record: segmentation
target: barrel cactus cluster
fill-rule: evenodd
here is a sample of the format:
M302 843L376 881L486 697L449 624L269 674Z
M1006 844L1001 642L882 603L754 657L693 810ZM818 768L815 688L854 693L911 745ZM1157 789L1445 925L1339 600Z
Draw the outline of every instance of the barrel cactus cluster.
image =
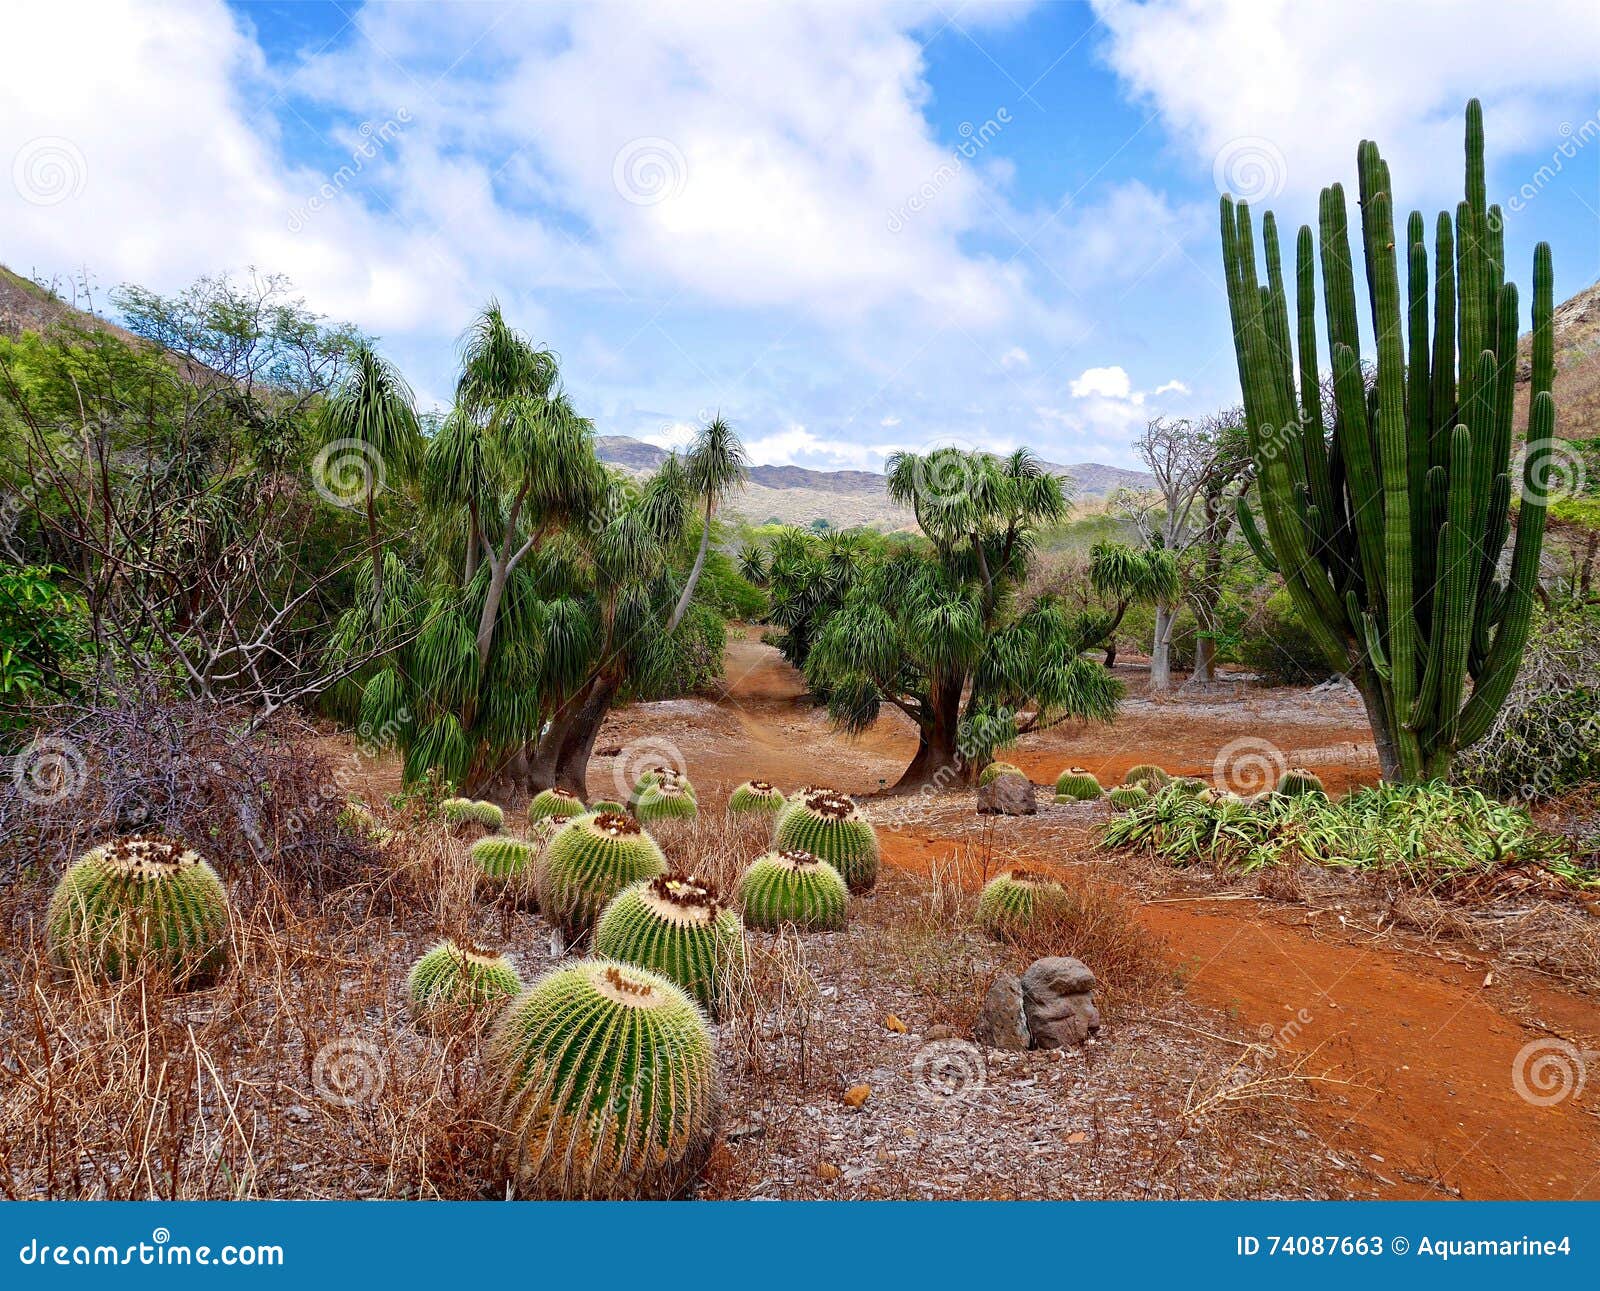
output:
M1026 776L1020 768L1010 762L1002 761L992 761L983 768L979 775L978 783L980 787L988 785L1004 774L1014 774Z
M1358 146L1360 248L1377 356L1372 388L1363 367L1347 202L1339 183L1321 190L1318 228L1301 227L1294 250L1295 309L1291 316L1277 225L1269 212L1260 225L1268 281L1260 283L1250 211L1225 196L1221 204L1223 254L1247 430L1256 467L1265 537L1247 507L1239 508L1243 531L1263 563L1281 573L1297 612L1331 668L1350 676L1363 696L1385 779L1418 782L1447 776L1454 755L1489 731L1519 669L1537 589L1555 437L1552 263L1547 243L1534 248L1526 454L1518 478L1512 461L1514 388L1519 374L1519 294L1506 278L1502 211L1486 202L1482 109L1475 99L1466 110L1464 200L1436 217L1431 262L1422 212L1397 225L1389 167L1371 140ZM1327 345L1334 385L1333 426L1324 424L1323 371L1318 362L1316 271L1320 251ZM1522 497L1510 563L1501 575L1513 496Z
M537 896L535 882L536 864L546 840L536 836L528 840L505 835L491 835L480 839L471 846L469 855L487 885L498 890L522 905L537 905Z
M1114 787L1107 795L1112 806L1119 810L1131 810L1150 800L1150 793L1141 785L1125 785Z
M597 959L550 972L506 1008L489 1043L487 1061L498 1118L505 1130L510 1168L522 1196L561 1199L670 1198L682 1195L692 1184L710 1151L715 1127L716 1102L714 1045L703 1014L685 992L664 977L633 965Z
M659 784L674 786L684 792L691 798L697 797L694 787L687 775L669 766L658 766L646 770L638 778L630 795L629 807L636 807L645 790Z
M1274 793L1285 796L1296 796L1310 794L1324 794L1324 785L1319 776L1304 768L1290 768L1281 775L1275 785Z
M1057 801L1086 801L1097 800L1102 796L1103 790L1097 778L1087 769L1080 767L1071 767L1061 773L1056 782L1055 791Z
M594 930L595 955L649 969L677 984L714 1018L721 1015L744 959L744 933L739 915L720 901L716 886L688 874L670 872L625 888L606 906Z
M496 803L459 797L453 797L442 800L438 808L439 817L452 827L476 826L487 830L498 831L504 827L504 812Z
M755 814L779 814L786 805L785 796L770 783L763 780L749 780L736 787L730 796L727 811L732 815Z
M1138 785L1150 792L1154 792L1166 786L1173 779L1163 768L1154 764L1137 764L1129 769L1124 777L1123 784L1129 786Z
M641 791L634 805L633 814L642 823L695 818L698 810L696 800L692 793L676 783L662 780L647 786Z
M495 951L446 938L429 949L413 965L407 978L407 993L413 1016L426 1025L436 1025L450 1016L500 1004L522 992L523 984L514 966L507 957Z
M977 925L992 936L1003 939L1014 936L1050 909L1051 905L1065 895L1063 887L1048 876L1017 868L998 875L987 883L980 894L976 916Z
M825 788L812 788L788 804L778 818L773 839L773 849L803 851L832 865L844 879L851 892L860 893L871 890L876 881L879 864L879 843L874 827L854 801L836 790Z
M530 821L546 818L563 819L585 814L585 806L578 796L565 789L554 787L541 790L529 803L528 816Z
M571 942L589 931L608 902L627 886L666 873L667 867L660 847L635 818L623 815L591 813L569 819L552 838L537 869L538 900L542 910Z
M789 924L803 931L832 931L844 928L847 920L849 891L844 879L833 866L804 851L791 849L767 853L750 864L740 879L737 898L748 926L771 930Z
M100 981L114 981L140 972L155 971L181 987L200 986L215 978L228 962L229 905L223 884L210 864L194 852L170 841L134 836L94 848L69 867L54 892L46 914L46 935L50 959L58 968L81 972Z

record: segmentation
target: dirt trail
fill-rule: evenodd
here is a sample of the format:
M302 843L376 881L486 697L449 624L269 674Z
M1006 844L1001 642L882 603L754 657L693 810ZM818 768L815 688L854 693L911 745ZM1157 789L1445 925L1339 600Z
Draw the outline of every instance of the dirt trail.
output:
M1592 1001L1522 977L1484 985L1492 966L1484 956L1460 964L1386 943L1352 944L1313 937L1305 928L1306 911L1255 900L1181 900L1146 903L1141 914L1186 969L1186 992L1287 1054L1312 1054L1307 1068L1348 1084L1320 1084L1307 1107L1307 1125L1354 1174L1352 1189L1395 1197L1600 1198L1600 1070L1591 1070L1588 1091L1546 1108L1519 1097L1511 1078L1523 1046L1565 1038L1578 1051L1600 1049L1600 1012ZM615 716L600 744L666 737L679 742L697 780L715 793L753 775L787 784L821 780L861 794L892 781L913 751L914 731L898 713L853 742L829 734L821 715L804 703L799 675L752 635L730 638L725 693L716 701L637 706ZM1326 712L1309 700L1286 713L1243 691L1238 702L1212 707L1139 701L1116 727L1054 730L1030 739L1009 758L1043 781L1074 761L1112 778L1137 761L1157 761L1175 770L1208 771L1223 746L1249 734L1285 749L1353 750L1355 763L1330 767L1330 788L1373 777L1360 755L1368 737L1358 709L1347 702ZM950 842L907 830L886 840L887 860L920 871ZM600 759L590 777L593 789L611 785L612 767Z

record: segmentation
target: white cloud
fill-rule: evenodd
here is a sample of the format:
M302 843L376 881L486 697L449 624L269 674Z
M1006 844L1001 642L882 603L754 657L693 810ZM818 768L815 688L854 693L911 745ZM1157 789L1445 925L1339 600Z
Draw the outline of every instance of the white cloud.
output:
M888 428L899 426L902 420L897 416L885 416L879 423L881 427Z
M782 430L752 439L746 444L751 460L763 464L800 465L823 469L845 466L865 470L881 470L885 458L900 446L894 445L872 446L856 442L818 437L801 424L795 421Z
M1156 387L1151 395L1158 397L1167 393L1175 393L1185 395L1191 393L1190 387L1181 380L1173 379Z
M1519 145L1555 143L1564 105L1594 112L1595 65L1600 64L1600 8L1590 0L1547 0L1533 8L1497 0L1459 0L1446 4L1396 4L1388 0L1348 0L1336 5L1309 5L1288 0L1149 0L1145 3L1092 0L1110 37L1104 56L1129 87L1160 110L1166 128L1189 144L1207 169L1226 148L1235 192L1259 185L1265 197L1276 187L1305 202L1328 182L1351 179L1357 141L1373 137L1390 159L1402 202L1442 203L1461 193L1462 105L1475 94L1484 100L1490 153Z
M1089 368L1070 383L1070 391L1073 396L1079 398L1098 396L1116 399L1129 398L1132 388L1129 374L1120 366Z
M1087 369L1067 386L1072 399L1068 406L1036 405L1033 411L1040 424L1053 434L1063 436L1076 457L1125 458L1128 441L1153 417L1171 411L1170 402L1162 399L1167 394L1189 395L1189 387L1180 380L1167 380L1151 391L1136 389L1126 369L1116 365Z
M1028 367L1030 363L1030 357L1027 351L1019 346L1013 346L1002 355L999 362L1001 367L1008 371Z

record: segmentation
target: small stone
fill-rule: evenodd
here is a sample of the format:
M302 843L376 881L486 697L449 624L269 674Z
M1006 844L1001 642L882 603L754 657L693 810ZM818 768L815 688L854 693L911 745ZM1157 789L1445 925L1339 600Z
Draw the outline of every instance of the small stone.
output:
M1030 1035L1025 1015L1022 983L1016 975L1007 973L997 978L987 994L973 1034L979 1043L1001 1050L1027 1050L1030 1046Z
M977 813L982 814L997 814L1009 816L1032 815L1038 813L1033 784L1020 773L1005 772L986 785L979 787L977 797Z
M871 1086L866 1084L858 1084L847 1089L843 1095L843 1101L846 1106L855 1109L861 1108L871 1095Z
M1080 1130L1067 1135L1065 1142L1071 1145L1079 1145L1088 1142L1088 1135Z
M1100 1017L1091 997L1095 979L1089 967L1076 958L1062 956L1039 959L1027 969L1021 980L1025 1022L1033 1047L1047 1049L1081 1045L1099 1031Z
M840 1179L842 1172L838 1166L828 1162L820 1162L817 1168L817 1176L824 1180L831 1181Z
M927 1028L923 1035L924 1041L947 1040L957 1038L957 1030L948 1024L938 1023Z

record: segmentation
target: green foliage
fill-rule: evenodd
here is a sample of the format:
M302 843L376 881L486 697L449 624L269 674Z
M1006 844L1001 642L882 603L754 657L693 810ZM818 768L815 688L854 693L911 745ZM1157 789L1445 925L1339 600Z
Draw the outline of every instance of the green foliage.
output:
M1125 785L1112 788L1107 795L1114 808L1123 811L1129 810L1149 800L1150 794L1142 785Z
M562 819L584 814L586 809L582 801L574 794L557 786L540 791L531 801L527 812L530 822L546 817Z
M1015 936L1039 917L1048 913L1054 899L1064 898L1065 893L1060 884L1047 876L1018 868L998 875L987 883L980 894L975 921L983 931L1001 940Z
M1285 771L1279 778L1274 788L1274 792L1280 795L1292 796L1324 793L1324 787L1321 779L1312 772L1303 768L1292 768Z
M1519 359L1518 291L1504 280L1503 213L1486 203L1482 106L1472 99L1466 111L1466 192L1454 215L1439 212L1430 273L1425 222L1417 211L1397 233L1389 171L1374 142L1364 141L1357 152L1364 259L1378 362L1370 398L1363 376L1345 193L1339 184L1322 191L1320 211L1321 264L1335 393L1332 439L1327 438L1316 346L1316 233L1303 226L1296 244L1295 348L1290 348L1291 320L1275 221L1269 213L1261 223L1268 283L1260 285L1249 211L1222 198L1223 256L1250 442L1258 473L1269 563L1281 570L1294 606L1333 670L1350 674L1368 702L1385 776L1418 783L1445 775L1455 755L1488 732L1517 675L1536 599L1554 438L1553 275L1548 244L1534 252L1528 429L1515 547L1504 579L1498 570L1509 532L1513 397Z
M1172 778L1165 770L1155 764L1137 764L1129 769L1124 778L1124 786L1142 786L1152 791L1170 784Z
M1073 800L1096 800L1102 796L1103 790L1097 778L1084 767L1071 767L1061 773L1056 782L1055 789L1057 797Z
M490 1042L486 1059L498 1118L508 1136L518 1189L524 1197L579 1199L676 1198L690 1187L711 1148L715 1114L715 1057L711 1035L697 1006L678 986L647 970L603 960L584 962L547 974L507 1008Z
M671 872L623 889L605 908L594 930L595 955L646 968L677 984L703 1007L712 1019L719 1018L732 998L736 975L744 960L743 926L737 913L720 903L716 887L683 873Z
M979 775L978 782L980 787L991 783L1001 775L1006 774L1014 774L1021 775L1026 779L1026 774L1020 768L1009 762L999 760L988 763Z
M410 1007L415 1017L425 1024L434 1025L457 1014L497 1005L521 993L523 984L513 964L505 955L446 938L428 950L414 963L408 975L407 988Z
M0 751L4 751L29 724L37 706L71 698L78 690L77 668L88 652L88 614L82 597L61 587L58 572L52 568L0 566Z
M1234 650L1235 658L1266 682L1281 685L1305 685L1326 679L1330 664L1311 630L1306 626L1287 591L1280 587L1274 590L1248 622Z
M641 824L648 824L658 820L689 819L697 816L697 805L695 797L684 788L674 783L658 782L645 787L640 793L634 808L634 815Z
M773 840L774 850L805 852L832 865L845 880L850 892L861 893L870 891L875 884L879 865L879 845L875 830L863 811L847 796L828 788L813 788L792 799L778 817Z
M849 890L838 870L807 852L791 849L766 854L752 863L740 878L738 899L746 921L752 927L773 929L790 924L803 931L830 931L844 928L847 918Z
M136 837L93 848L70 867L57 886L46 915L46 937L52 962L62 968L79 971L110 982L146 970L161 972L179 986L202 985L215 977L228 962L229 907L223 885L212 867L198 855L166 841Z
M572 818L562 825L550 842L538 871L539 900L542 911L561 929L570 943L589 930L606 904L623 888L667 872L663 851L635 819L627 816L589 814Z
M454 827L472 825L496 832L504 827L504 812L498 805L487 801L456 797L446 799L439 804L438 814L445 823Z
M727 811L731 815L764 813L778 815L786 805L785 796L770 783L763 780L749 780L736 787L730 796Z

